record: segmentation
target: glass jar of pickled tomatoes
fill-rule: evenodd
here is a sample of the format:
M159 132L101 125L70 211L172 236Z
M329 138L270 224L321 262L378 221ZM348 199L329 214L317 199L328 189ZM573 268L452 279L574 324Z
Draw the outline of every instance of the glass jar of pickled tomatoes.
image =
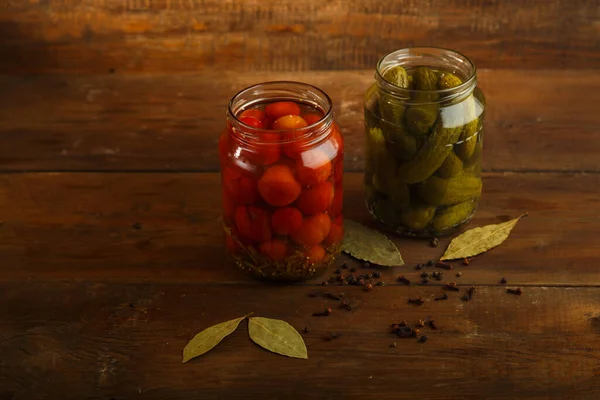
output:
M227 249L235 264L244 271L259 279L278 281L295 281L307 279L326 270L340 253L343 234L343 220L342 211L343 139L335 122L331 99L322 90L307 84L296 82L267 82L246 88L234 96L228 106L225 129L218 142L221 168L224 230Z

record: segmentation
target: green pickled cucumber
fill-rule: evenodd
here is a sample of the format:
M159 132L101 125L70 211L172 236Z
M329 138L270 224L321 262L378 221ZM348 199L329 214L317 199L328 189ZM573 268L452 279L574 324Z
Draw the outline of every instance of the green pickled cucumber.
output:
M405 114L405 122L408 129L411 133L418 135L425 135L430 132L438 117L439 104L427 104L438 100L438 94L429 92L437 90L437 86L438 76L434 71L426 67L417 67L413 74L414 86L415 92L412 99L416 104L409 107Z
M456 153L463 161L467 161L474 153L477 141L477 133L479 125L479 119L477 113L477 109L476 100L472 94L462 102L464 117L464 127L459 140L460 141L457 145Z
M425 228L431 221L434 216L437 207L431 206L421 205L417 205L405 210L400 216L401 223L405 226L411 229L417 230L421 230Z
M410 132L417 135L425 135L430 132L431 129L438 117L439 106L436 104L426 104L422 105L418 105L412 106L406 111L404 116L406 125Z
M432 221L432 227L436 232L441 232L456 226L460 224L470 217L477 205L477 201L473 200L469 200L464 202L451 206L436 214Z
M439 79L438 84L438 88L443 90L453 88L463 83L461 79L457 76L451 73L446 73Z
M383 135L383 131L379 128L366 128L366 141L365 145L366 153L366 158L367 166L371 171L375 171L378 161L380 154L386 151L386 141Z
M461 159L452 151L446 158L440 167L437 171L436 175L443 178L451 178L451 177L459 174L463 169L463 163Z
M410 159L416 154L418 147L417 141L415 137L405 132L403 125L395 125L382 121L381 126L385 139L387 140L388 146L394 156L401 161L405 161Z
M427 67L421 67L416 68L413 74L415 89L418 90L432 91L437 89L438 83L438 76L434 71Z
M409 88L409 82L408 75L405 69L401 66L395 66L384 73L383 78L388 82L395 86L402 88Z
M444 128L444 113L442 113L442 117L436 125L432 134L426 138L425 142L413 158L398 168L398 177L404 182L408 184L418 183L427 179L440 167L448 155L452 150L452 144L456 142L461 132L461 126Z
M384 92L382 92L379 99L378 106L383 119L395 125L400 125L402 122L406 108L402 99L398 98L391 94ZM408 88L409 83L408 80L408 76L405 69L400 66L396 66L385 72L384 79L393 85L402 88Z
M419 185L418 190L419 196L428 203L434 205L454 205L472 199L480 197L482 189L482 182L480 177L463 173L449 179L445 179L435 176L430 177L428 180Z

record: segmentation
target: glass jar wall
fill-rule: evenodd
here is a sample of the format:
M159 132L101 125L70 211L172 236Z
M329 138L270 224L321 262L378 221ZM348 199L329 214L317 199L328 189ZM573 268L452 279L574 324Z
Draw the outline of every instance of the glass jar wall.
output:
M236 265L256 278L278 281L295 281L309 278L326 270L333 262L340 251L343 234L342 202L343 142L339 129L335 123L331 101L325 93L316 87L296 82L267 82L244 89L232 98L228 108L226 126L219 140L219 150L221 166L224 229L227 248Z
M365 97L366 155L365 182L367 207L374 218L391 231L410 236L439 236L451 233L470 219L476 210L482 192L481 168L482 146L482 129L486 98L478 87L475 67L469 59L454 51L436 48L407 48L392 53L380 59L375 76L376 81L367 91Z

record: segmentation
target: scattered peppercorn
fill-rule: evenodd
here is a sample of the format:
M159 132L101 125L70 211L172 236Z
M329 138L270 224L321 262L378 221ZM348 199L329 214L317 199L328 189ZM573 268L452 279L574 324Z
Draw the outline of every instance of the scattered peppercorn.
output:
M402 320L398 325L398 326L403 327L407 326L409 324L406 321Z
M470 262L471 261L467 258L465 258L464 260L463 258L462 264L466 266L468 266Z
M415 269L420 270L424 267L423 266L422 264L417 264L415 267Z
M306 333L310 333L310 329L308 326L304 328L303 332Z
M419 298L415 298L413 299L409 298L408 301L408 303L413 304L420 306L425 302L420 296Z
M435 248L436 247L438 247L439 243L439 242L438 238L434 237L430 240L430 245Z
M365 261L363 264L363 268L371 268L371 263L369 261Z
M437 297L433 300L438 301L446 300L448 299L448 295L446 293L442 293L444 294L440 297Z
M424 343L427 341L428 337L426 335L423 335L419 338L419 342Z
M323 286L327 286L328 284L328 282L326 281L324 281L320 284Z
M366 284L364 280L362 278L358 280L357 285L362 286L364 286Z
M429 277L429 273L425 272L422 272L420 276L423 278Z
M441 268L443 269L450 270L454 268L449 264L442 261L440 261L435 264L435 265L437 268Z
M430 260L427 262L427 266L432 267L434 265L434 261L433 260Z
M425 321L421 319L422 320L418 320L416 325L421 328L425 326Z
M373 290L373 285L371 283L367 283L365 286L365 291L369 291L369 292Z
M524 292L523 291L521 288L513 289L507 288L507 292L513 294L520 295Z
M410 280L408 279L403 275L402 275L400 276L399 276L397 280L401 283L408 285L410 285Z
M421 283L424 284L428 284L430 282L430 278L428 277L426 277L422 279Z
M332 312L331 308L328 308L323 311L319 312L316 312L311 315L315 316L330 316Z
M456 274L457 275L455 276L460 278L462 275L462 273L461 272L457 272Z
M373 273L373 278L379 279L380 277L381 279L381 273L377 271Z
M500 281L501 284L505 284L507 283L507 279L504 277L502 277Z
M382 281L378 281L380 282L377 282L376 286L384 286L385 284L386 283Z
M444 287L444 289L449 290L455 291L459 291L459 287L458 289L456 282L448 282Z

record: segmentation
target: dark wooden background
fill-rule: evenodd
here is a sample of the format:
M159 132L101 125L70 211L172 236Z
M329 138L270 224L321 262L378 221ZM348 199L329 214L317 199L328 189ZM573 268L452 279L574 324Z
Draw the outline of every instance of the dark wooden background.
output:
M600 2L591 0L263 1L129 0L5 0L0 3L0 399L176 399L262 397L322 398L491 399L525 398L596 399L600 394L600 112ZM346 290L364 302L360 309L316 321L309 315L327 303L306 297L319 280L296 286L268 286L248 280L225 262L221 233L217 137L223 125L225 104L239 89L265 80L288 79L316 84L331 95L346 142L346 216L363 222L370 221L362 202L363 133L362 94L371 82L376 60L390 51L412 45L436 45L459 50L474 60L488 104L485 126L484 197L472 227L530 211L505 244L462 268L461 285L477 285L477 296L470 302L429 302L421 308L406 307L408 296L437 294L440 288L404 287L393 283L399 272L417 278L411 267L383 274L388 285L367 294L354 287ZM308 362L273 356L250 344L242 329L203 358L181 366L181 349L195 333L207 326L249 312L287 320L299 329L310 324ZM441 327L425 345L403 340L393 350L387 325L399 319L413 320L433 315ZM436 250L419 241L395 239L409 265L440 256L447 239ZM502 275L526 290L522 297L508 296L497 283ZM329 330L344 334L335 343L321 340Z

